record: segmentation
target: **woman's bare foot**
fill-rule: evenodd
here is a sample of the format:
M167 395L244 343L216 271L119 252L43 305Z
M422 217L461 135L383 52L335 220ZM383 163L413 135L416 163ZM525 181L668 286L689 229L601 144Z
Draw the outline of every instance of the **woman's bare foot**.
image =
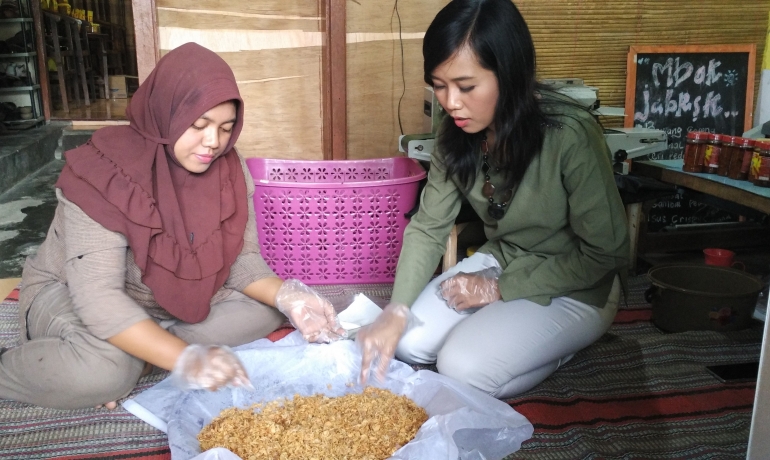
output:
M109 410L114 410L117 406L117 401L110 401L110 402L94 407L97 409L104 407ZM140 373L140 378L145 376L151 373L153 366L151 363L146 363L141 374Z
M116 401L112 401L101 405L99 405L94 408L99 409L103 407L109 410L113 410L117 407L117 403Z

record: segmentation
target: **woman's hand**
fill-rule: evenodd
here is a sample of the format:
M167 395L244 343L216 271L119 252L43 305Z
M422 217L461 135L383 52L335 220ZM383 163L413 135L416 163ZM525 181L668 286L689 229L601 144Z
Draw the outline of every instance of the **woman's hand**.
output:
M172 371L171 377L177 386L185 390L205 389L211 391L215 391L225 386L242 387L252 390L254 389L242 364L230 347L220 346L188 345L180 355Z
M363 327L356 333L356 340L362 351L362 362L360 380L362 385L366 385L372 363L376 366L375 378L380 381L384 379L391 360L394 356L399 341L406 329L410 313L409 309L405 304L389 303L373 323Z
M308 342L327 343L335 341L347 336L345 330L341 327L332 304L326 299L297 279L291 279L284 281L276 295L275 302L276 308L287 316L292 324L303 336Z
M472 308L482 307L501 299L498 283L498 279L501 272L500 268L496 267L492 267L477 272L469 273L460 273L447 279L440 284L439 292L442 298L446 300L449 307L459 312Z

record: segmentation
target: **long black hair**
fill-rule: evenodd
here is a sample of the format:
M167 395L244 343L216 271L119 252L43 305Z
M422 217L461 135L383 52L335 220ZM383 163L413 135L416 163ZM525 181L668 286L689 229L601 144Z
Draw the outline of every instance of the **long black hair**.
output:
M505 175L505 188L512 188L519 183L532 160L541 150L548 125L554 123L543 111L537 95L539 90L545 88L536 82L536 64L534 44L525 20L511 0L453 0L436 15L426 32L423 43L424 77L427 84L434 85L431 76L437 67L452 57L465 45L473 51L481 66L493 72L497 78L499 93L494 115L495 142L490 156ZM444 153L448 177L455 176L467 189L477 171L479 147L485 132L468 134L454 124L453 119L447 116L442 123L437 141L439 149Z

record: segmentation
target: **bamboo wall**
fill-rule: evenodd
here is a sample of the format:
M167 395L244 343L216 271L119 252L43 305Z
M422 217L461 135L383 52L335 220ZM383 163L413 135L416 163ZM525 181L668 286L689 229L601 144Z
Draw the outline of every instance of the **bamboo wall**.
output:
M256 0L249 2L218 0L201 0L193 4L182 0L157 0L157 7L161 53L192 40L217 51L233 68L246 104L246 126L237 147L247 157L322 159L321 33L320 0ZM770 2L760 0L546 0L519 0L515 1L530 26L538 56L539 78L583 78L587 85L598 87L603 106L623 107L625 96L625 74L628 46L633 45L757 43L757 76L764 48ZM421 48L424 31L447 0L423 0L419 2L398 2L398 16L394 10L395 1L347 1L347 156L352 159L398 156L397 135L422 132L423 77ZM605 126L622 126L621 119L604 119Z
M193 3L185 0L158 0L156 4L161 55L187 42L196 42L218 53L233 69L245 106L245 126L236 146L244 157L260 157L321 160L322 156L321 38L319 0L257 0L253 1L201 0Z
M770 2L757 0L685 0L676 2L665 0L517 0L516 3L529 25L536 46L539 78L584 78L586 85L599 87L599 97L603 106L622 107L625 99L626 61L629 45L757 43L757 83L764 48ZM398 36L398 20L393 11L394 2L364 2L348 1L348 59L348 158L372 158L398 155L397 140L400 131L397 118L397 105L402 92L401 54ZM403 131L408 134L422 132L423 75L422 70L421 39L431 20L447 1L428 0L420 2L399 2L404 50L406 91L400 107ZM605 126L623 126L620 118L602 120Z
M401 98L400 116L404 134L422 133L423 89L426 85L423 80L422 38L434 16L447 2L443 0L425 0L418 2L398 2L398 16L393 1L365 2L347 1L347 156L352 159L387 157L399 155L397 141L400 131L398 103ZM401 43L403 45L403 67Z

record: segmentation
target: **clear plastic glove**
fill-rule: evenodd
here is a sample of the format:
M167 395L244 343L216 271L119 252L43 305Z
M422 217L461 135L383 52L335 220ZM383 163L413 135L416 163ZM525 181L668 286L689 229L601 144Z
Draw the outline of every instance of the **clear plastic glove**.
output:
M480 271L469 273L461 272L445 280L440 284L439 293L442 298L447 301L448 306L459 313L470 313L482 307L501 299L498 283L498 279L503 271L498 267L491 267Z
M227 346L209 346L193 344L186 347L177 360L171 374L171 378L177 386L185 390L194 390L203 389L211 391L215 391L225 386L241 387L253 391L254 389L242 364L233 351Z
M283 283L276 296L276 308L288 317L291 323L303 336L308 342L329 343L344 338L347 334L340 324L333 306L328 300L300 281L295 279L289 279Z
M375 368L375 379L381 382L387 373L390 361L394 356L399 340L407 329L410 322L415 320L413 315L406 305L397 303L389 303L374 322L358 330L356 340L362 352L362 364L360 378L361 385L365 385L368 379L373 364Z

